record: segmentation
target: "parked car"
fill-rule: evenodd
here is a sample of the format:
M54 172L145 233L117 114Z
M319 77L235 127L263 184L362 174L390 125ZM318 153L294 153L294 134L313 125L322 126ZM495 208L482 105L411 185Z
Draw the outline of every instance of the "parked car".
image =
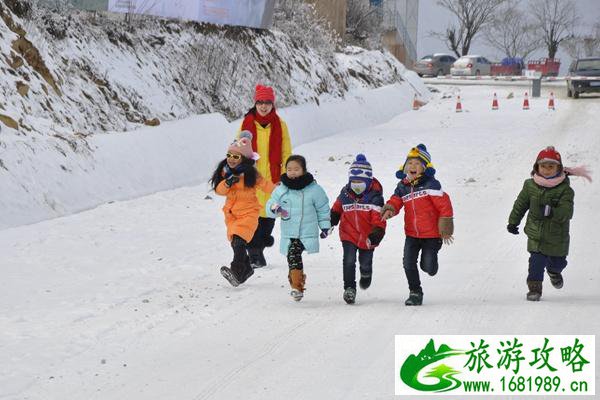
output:
M455 62L451 68L451 74L454 76L468 76L489 75L491 71L491 62L484 57L476 55L467 55L461 57Z
M416 72L419 76L423 76L427 75L432 76L440 76L450 74L450 69L452 65L456 60L456 58L450 55L441 53L437 53L432 55L427 55L417 62L414 67Z
M567 77L566 76L567 92L568 97L578 98L581 92L582 93L600 92L600 57L595 58L581 58L576 60L570 65ZM584 79L588 77L596 77L599 79L597 80Z

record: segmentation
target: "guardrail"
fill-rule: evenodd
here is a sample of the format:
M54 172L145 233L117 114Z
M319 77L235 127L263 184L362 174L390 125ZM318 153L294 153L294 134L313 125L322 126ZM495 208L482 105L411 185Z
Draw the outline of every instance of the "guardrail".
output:
M442 76L433 77L430 79L437 79L441 80L443 79L466 80L486 80L509 81L519 81L539 79L534 77L522 76L494 76L490 75L466 76L460 76L446 75ZM563 76L561 77L542 77L541 80L544 81L554 81L577 80L588 80L593 81L600 80L600 77L572 76Z

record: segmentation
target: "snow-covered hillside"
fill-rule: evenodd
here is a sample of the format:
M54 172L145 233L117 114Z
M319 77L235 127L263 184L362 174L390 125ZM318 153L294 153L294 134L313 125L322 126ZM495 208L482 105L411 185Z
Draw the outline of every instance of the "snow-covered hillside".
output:
M0 1L0 58L3 100L0 111L5 125L19 128L22 134L58 134L83 136L102 131L123 131L133 129L156 118L160 121L180 119L196 114L219 112L231 120L239 117L247 110L256 83L261 82L275 87L279 107L318 101L320 95L327 94L331 98L344 98L350 89L374 88L400 81L403 66L388 53L350 48L340 54L322 54L280 32L236 27L226 27L149 17L126 24L120 15L76 12L68 16L49 13L36 19L20 18L11 12L7 5Z
M564 288L558 291L546 283L541 303L525 302L527 261L526 237L509 235L505 229L510 208L540 149L553 143L562 154L566 165L586 164L598 172L600 144L597 126L600 99L557 100L557 111L548 111L545 98L531 100L531 111L522 111L522 89L503 87L437 87L442 90L424 109L399 114L384 124L347 130L337 135L296 146L295 151L307 157L309 167L332 200L346 180L348 164L358 151L367 154L388 198L396 183L394 173L411 146L427 143L440 180L454 203L456 230L454 244L441 250L438 276L423 278L425 298L423 307L409 308L402 304L408 292L401 257L404 237L401 218L392 219L381 247L375 251L373 285L366 291L359 291L356 306L347 306L342 299L342 250L337 234L321 242L322 252L305 257L307 293L299 304L289 298L286 259L274 248L266 253L271 266L258 271L243 287L233 288L218 273L218 267L230 261L231 250L226 239L221 210L223 199L208 194L205 185L158 193L144 198L112 203L72 216L0 231L0 350L0 399L179 399L394 399L394 334L600 334L599 249L598 184L574 178L575 214L571 226L571 246ZM456 114L453 95L460 92L465 112ZM490 111L492 92L498 92L501 110Z
M0 1L0 89L0 228L34 222L90 208L108 201L125 199L205 181L223 142L229 141L239 125L238 119L251 106L254 87L257 82L274 85L277 95L277 104L285 118L289 112L294 144L299 144L355 126L380 123L408 107L415 92L426 101L428 94L421 81L388 53L351 47L340 53L325 53L281 32L217 26L181 21L137 17L131 25L124 23L121 15L76 12L68 17L50 13L35 17L16 7L24 0ZM339 109L352 110L351 117L344 116Z

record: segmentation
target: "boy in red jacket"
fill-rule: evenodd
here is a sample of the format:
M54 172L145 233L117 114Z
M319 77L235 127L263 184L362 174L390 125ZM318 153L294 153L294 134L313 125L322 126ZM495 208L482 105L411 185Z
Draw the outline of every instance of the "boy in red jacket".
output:
M383 204L382 185L373 177L371 165L363 154L358 154L349 171L349 181L342 189L331 210L331 222L332 226L340 224L339 230L344 252L343 261L344 292L343 298L347 304L354 304L356 296L356 283L355 276L357 252L361 277L359 284L362 289L366 289L370 286L372 277L372 264L374 248L379 244L385 233L386 222L382 219L380 214Z
M438 272L438 260L437 255L443 243L449 244L453 241L453 211L449 195L442 191L441 184L434 178L435 170L431 162L431 157L424 144L420 144L410 150L405 163L396 174L397 178L401 180L398 184L394 194L382 208L381 219L386 220L398 214L403 206L405 207L405 231L406 237L404 249L403 264L409 285L410 294L404 305L410 306L422 304L423 296L417 265L418 256L421 251L420 268L432 277Z

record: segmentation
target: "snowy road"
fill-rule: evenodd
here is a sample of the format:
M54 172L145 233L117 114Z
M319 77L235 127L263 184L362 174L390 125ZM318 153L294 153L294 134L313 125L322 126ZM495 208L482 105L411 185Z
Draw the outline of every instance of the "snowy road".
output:
M456 242L440 251L440 270L436 278L422 277L425 295L424 306L410 309L402 305L408 291L401 263L403 242L402 218L392 219L381 247L375 252L373 285L366 291L358 291L357 305L347 306L342 299L341 247L337 234L321 242L322 252L305 258L307 292L303 301L295 304L288 295L286 259L273 248L266 254L271 266L258 271L244 287L230 288L216 268L231 259L221 213L222 198L205 199L207 187L185 188L133 200L108 204L82 214L0 231L0 399L165 399L194 400L243 398L248 399L394 399L394 334L600 334L600 298L598 184L572 179L575 195L575 215L571 227L571 251L562 291L546 286L542 302L534 304L525 301L527 260L526 237L509 235L505 230L508 213L539 149L553 143L569 165L586 164L599 171L600 137L597 123L600 112L600 99L557 100L557 111L546 110L546 98L532 99L532 110L521 111L521 93L511 87L437 86L441 91L430 104L418 111L401 114L385 125L352 131L298 147L295 151L306 156L311 170L333 200L346 179L348 165L357 151L367 154L388 198L396 184L394 174L410 147L422 142L428 146L444 189L450 194L455 210ZM461 92L464 113L454 113L454 99L442 96ZM499 93L500 111L490 111L492 91Z

